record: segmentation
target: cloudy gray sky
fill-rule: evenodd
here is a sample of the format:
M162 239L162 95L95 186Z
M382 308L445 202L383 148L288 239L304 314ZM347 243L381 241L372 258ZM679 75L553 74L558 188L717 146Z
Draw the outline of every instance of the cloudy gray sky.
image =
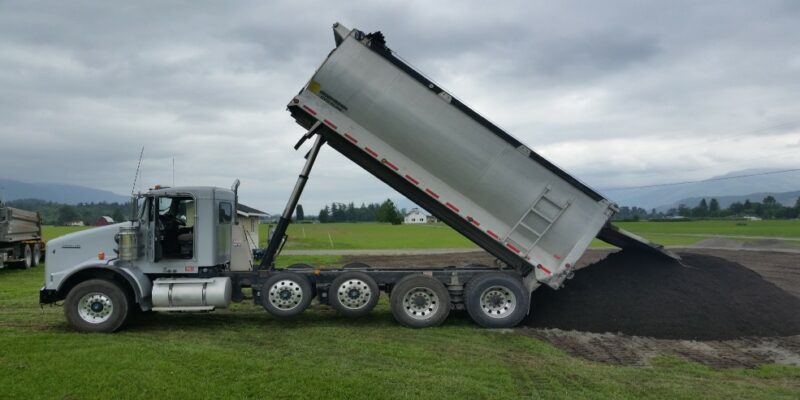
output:
M798 168L800 151L800 1L671 1L647 6L638 1L598 2L475 2L387 1L363 3L292 1L244 2L52 2L0 1L0 177L33 182L61 182L107 189L122 194L129 193L140 148L145 146L141 187L172 182L172 157L175 161L175 183L228 186L236 176L242 180L241 194L245 203L270 211L280 211L301 166L303 154L290 148L302 132L284 109L334 45L330 26L336 21L367 32L381 29L393 50L472 107L551 160L593 186L601 188L700 179L746 168ZM330 149L322 153L303 202L310 211L329 201L377 201L398 195Z

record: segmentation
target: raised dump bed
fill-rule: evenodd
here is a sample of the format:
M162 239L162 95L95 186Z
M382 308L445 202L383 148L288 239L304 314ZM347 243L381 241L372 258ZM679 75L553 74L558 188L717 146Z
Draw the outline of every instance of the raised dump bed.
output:
M636 245L660 252L648 242L606 225L618 207L597 192L542 157L515 138L484 118L399 58L387 47L381 33L366 34L334 24L336 46L300 92L289 104L289 109L298 123L308 129L318 122L324 125L323 135L331 146L509 265L523 271L535 269L535 280L557 288L571 272L573 266L598 234L618 246ZM528 279L526 283L531 290L537 283Z

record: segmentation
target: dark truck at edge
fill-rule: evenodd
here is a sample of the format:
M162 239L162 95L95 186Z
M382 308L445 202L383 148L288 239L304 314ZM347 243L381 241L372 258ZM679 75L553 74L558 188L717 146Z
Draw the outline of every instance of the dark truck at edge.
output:
M10 207L0 201L0 269L12 265L18 265L27 269L39 264L43 255L44 245L42 238L41 218L38 213Z

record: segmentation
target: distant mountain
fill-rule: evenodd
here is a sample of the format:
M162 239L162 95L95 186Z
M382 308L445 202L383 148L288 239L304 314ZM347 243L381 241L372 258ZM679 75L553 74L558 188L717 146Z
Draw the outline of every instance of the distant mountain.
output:
M49 183L27 183L6 179L0 179L0 196L3 200L8 201L20 199L36 199L69 204L86 203L112 202L124 203L130 200L128 197L119 195L109 191L95 189L81 186Z
M800 171L786 173L756 176L660 187L611 191L607 191L604 195L621 206L635 206L642 207L648 210L655 208L663 210L676 206L682 202L690 206L696 205L703 197L707 198L714 197L722 202L722 197L739 197L756 196L749 199L761 201L766 195L785 194L795 192L800 191ZM776 169L753 169L736 171L711 178L711 179L735 177L774 171ZM790 205L784 201L780 200L784 205Z
M747 200L754 202L762 202L765 197L770 196L774 197L778 202L784 206L793 207L800 195L800 191L792 191L790 192L775 193L773 192L764 192L733 196L716 196L695 197L682 199L674 203L657 207L657 211L665 212L671 208L676 208L681 204L685 205L691 208L697 206L701 200L705 198L708 202L713 197L717 199L721 208L726 208L736 202L744 203Z
M762 202L763 198L770 195L775 197L777 201L785 206L793 206L800 195L800 171L795 172L757 176L661 187L613 191L602 193L608 198L621 206L637 206L649 210L654 208L662 212L682 204L692 207L696 206L702 198L709 199L713 197L719 201L721 207L726 208L734 202L742 202L746 200ZM730 172L724 175L716 176L710 179L735 177L775 171L775 169L751 169ZM399 209L409 209L420 207L405 197L395 197L391 199Z

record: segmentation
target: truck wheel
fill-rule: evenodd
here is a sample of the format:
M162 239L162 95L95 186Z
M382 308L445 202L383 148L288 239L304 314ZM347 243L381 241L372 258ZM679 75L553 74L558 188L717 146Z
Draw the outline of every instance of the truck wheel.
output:
M36 266L40 264L41 260L41 248L39 243L36 243L33 248L33 266Z
M110 281L100 279L86 280L72 288L66 297L64 304L65 315L69 324L77 330L85 332L113 332L120 328L126 319L130 308L129 300L122 288Z
M310 305L313 295L311 284L305 276L290 272L278 272L268 279L262 287L261 293L262 305L269 313L277 317L290 317L295 316L301 313Z
M432 277L421 275L409 275L398 282L392 290L390 298L391 309L394 317L400 324L413 328L420 328L437 326L444 322L450 311L450 298L449 293L442 283Z
M329 289L328 298L331 306L340 314L347 317L358 317L366 315L377 305L380 296L380 292L377 284L373 278L362 272L353 271L344 273L333 281Z
M466 309L473 320L481 326L487 328L510 328L515 326L527 315L530 305L530 295L523 285L520 279L503 273L491 272L476 276L466 283Z
M23 265L25 269L30 269L32 266L33 261L33 257L31 248L29 244L25 244L24 246L23 253L24 251Z

